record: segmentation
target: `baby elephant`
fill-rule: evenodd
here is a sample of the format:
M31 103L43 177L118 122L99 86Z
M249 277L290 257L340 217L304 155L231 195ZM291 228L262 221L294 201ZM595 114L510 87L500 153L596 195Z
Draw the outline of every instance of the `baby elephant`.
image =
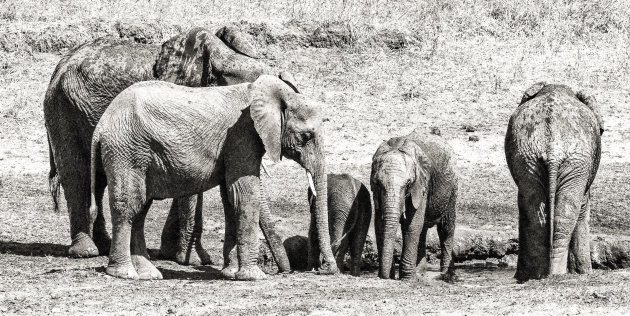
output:
M372 208L370 194L365 185L358 180L347 174L327 174L328 192L328 210L329 228L332 252L335 256L338 267L342 267L343 261L349 248L351 259L350 271L352 275L359 276L361 269L361 257L372 215ZM314 206L313 193L309 187L308 195L311 206L311 212L315 211ZM312 244L316 241L311 232L315 231L314 223L311 223L311 227L309 235L309 239ZM318 246L309 244L311 251Z
M394 241L398 224L402 227L403 242L399 274L401 279L411 279L415 277L416 265L425 257L427 229L437 224L441 248L441 271L443 279L450 280L454 276L452 258L453 238L455 227L458 181L454 168L455 163L450 146L439 136L422 132L417 129L410 134L402 137L394 137L380 145L373 157L371 180L375 211L375 230L379 255L379 278L396 278L392 265Z

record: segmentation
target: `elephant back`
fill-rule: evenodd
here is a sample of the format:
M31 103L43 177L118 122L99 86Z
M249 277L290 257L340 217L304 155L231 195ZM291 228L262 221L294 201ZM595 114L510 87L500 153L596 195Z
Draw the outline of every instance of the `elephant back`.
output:
M153 78L153 72L152 67L156 53L155 46L135 43L131 41L105 37L78 47L69 52L58 64L52 76L44 102L44 110L46 116L70 110L82 113L88 121L82 121L77 128L81 129L95 126L103 112L118 93L135 83ZM55 107L69 106L73 109L59 109ZM91 135L91 131L85 130L85 135Z

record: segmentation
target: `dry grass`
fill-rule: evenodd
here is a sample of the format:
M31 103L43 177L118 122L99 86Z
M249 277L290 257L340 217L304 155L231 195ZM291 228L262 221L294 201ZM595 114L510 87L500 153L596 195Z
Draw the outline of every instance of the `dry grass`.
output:
M461 269L462 281L452 286L435 281L413 284L375 280L373 272L360 278L303 275L274 276L272 280L254 284L212 280L217 277L215 267L187 268L159 260L158 266L168 280L157 282L130 282L104 277L105 257L79 261L64 257L65 245L69 243L68 215L52 213L47 187L48 152L41 108L45 90L61 51L97 36L128 34L134 26L148 42L156 43L191 25L217 26L223 23L238 23L251 34L267 63L294 73L304 93L326 103L327 162L331 172L347 172L368 183L371 156L383 139L408 133L416 127L438 127L456 152L461 178L458 223L475 228L514 231L517 226L516 192L505 163L503 141L507 120L522 92L535 81L559 82L594 93L601 104L607 130L604 135L601 167L593 187L592 232L630 236L629 196L630 188L630 110L627 106L630 77L629 4L620 0L593 0L565 1L533 0L518 2L494 0L382 1L246 1L156 0L68 1L0 0L0 201L0 313L88 312L93 313L268 313L274 311L303 314L319 309L342 313L385 313L430 311L484 313L531 312L574 313L581 309L592 312L617 311L628 306L630 279L627 271L563 278L517 285L511 277L514 271L491 268ZM303 171L294 162L286 161L270 168L274 178L265 178L273 211L285 237L307 232L306 184ZM206 192L204 242L219 263L223 228L218 191ZM157 248L169 201L154 202L146 228L149 248ZM313 45L322 41L317 29L351 39L343 45ZM468 142L471 133L481 138L478 142ZM477 131L470 133L461 128L472 125Z

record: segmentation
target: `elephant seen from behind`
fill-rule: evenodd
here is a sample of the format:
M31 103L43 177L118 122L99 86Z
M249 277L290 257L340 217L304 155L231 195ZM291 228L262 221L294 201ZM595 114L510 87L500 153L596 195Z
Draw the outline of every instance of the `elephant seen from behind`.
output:
M575 94L568 86L538 82L525 92L519 105L510 118L505 139L505 155L510 172L518 188L519 230L519 253L516 276L517 280L524 281L569 272L586 273L591 272L589 224L590 210L589 204L590 190L600 162L603 122L595 98L580 92Z
M116 277L150 279L161 278L160 272L149 262L144 237L144 220L152 200L195 195L219 185L224 208L226 225L223 252L224 266L221 272L224 277L242 280L255 280L267 277L257 266L258 248L256 230L259 220L259 211L268 212L260 175L262 157L265 153L275 162L283 156L296 161L305 169L311 188L316 196L314 217L324 260L320 268L320 273L337 273L337 266L332 253L328 234L327 185L319 105L301 94L278 77L263 75L254 82L225 87L191 88L158 81L137 83L120 93L104 113L95 130L92 142L91 183L93 213L105 188L96 184L96 174L100 171L106 175L112 215L113 236L107 273Z
M358 180L347 174L327 174L328 192L328 222L330 234L331 248L337 262L337 266L341 269L346 254L349 249L351 258L350 267L350 273L355 276L359 276L361 271L361 258L372 215L372 205L369 191L365 185ZM316 223L311 222L309 233L309 253L318 248ZM308 194L312 214L317 211L313 192L309 187ZM308 258L317 258L318 254L310 254ZM309 265L315 265L311 261Z
M374 203L375 215L374 223L379 255L379 278L395 278L393 262L394 241L398 226L401 225L403 242L399 270L399 279L415 279L417 264L425 260L426 250L426 235L429 228L437 224L441 250L441 277L446 280L452 280L454 274L452 257L453 239L455 229L458 177L455 171L455 158L449 145L441 137L417 129L408 135L389 139L380 145L373 157L371 175L371 185Z

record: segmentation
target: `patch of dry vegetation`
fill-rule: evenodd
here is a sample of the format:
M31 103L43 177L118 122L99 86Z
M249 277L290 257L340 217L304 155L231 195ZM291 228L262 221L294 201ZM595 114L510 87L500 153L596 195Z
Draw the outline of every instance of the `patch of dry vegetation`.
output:
M0 11L0 49L8 51L22 50L41 52L54 52L103 35L126 36L130 23L140 33L139 40L156 43L181 30L194 26L212 26L239 21L255 25L255 29L286 27L293 24L316 25L306 30L309 36L320 36L321 32L313 34L318 28L334 25L332 33L342 32L349 43L384 43L393 48L399 48L411 45L430 45L439 38L467 38L486 35L503 39L526 37L538 41L540 45L553 48L568 43L585 40L589 42L611 34L625 35L630 25L630 6L623 0L594 1L590 0L566 1L531 0L518 2L497 0L481 1L472 0L378 1L359 0L327 1L305 0L294 1L280 0L273 1L189 0L147 0L69 1L3 0ZM316 39L312 46L318 47Z

